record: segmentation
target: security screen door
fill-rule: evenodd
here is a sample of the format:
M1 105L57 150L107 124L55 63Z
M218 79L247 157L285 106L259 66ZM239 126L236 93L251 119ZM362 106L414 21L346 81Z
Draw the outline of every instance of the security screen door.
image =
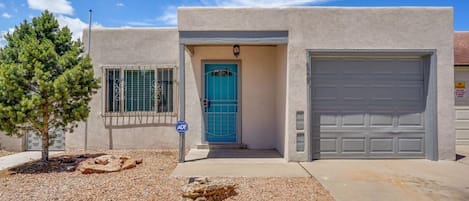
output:
M203 101L205 129L205 140L209 143L234 143L237 141L238 107L238 64L204 64L204 80L205 92Z

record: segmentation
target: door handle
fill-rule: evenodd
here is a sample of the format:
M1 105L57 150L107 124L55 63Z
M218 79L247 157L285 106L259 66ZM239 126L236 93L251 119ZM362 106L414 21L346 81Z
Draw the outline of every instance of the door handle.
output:
M203 106L206 108L210 107L210 100L206 99L204 99L203 102Z

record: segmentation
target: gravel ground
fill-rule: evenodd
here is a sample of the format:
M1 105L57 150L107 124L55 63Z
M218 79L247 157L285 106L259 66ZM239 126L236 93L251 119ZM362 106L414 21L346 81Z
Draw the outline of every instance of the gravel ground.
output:
M49 169L35 163L29 163L8 171L0 172L0 200L8 201L13 200L115 200L181 200L181 187L188 182L188 178L176 178L169 176L177 164L177 151L140 150L138 151L106 151L107 154L127 155L136 158L143 158L143 164L137 166L136 168L115 173L84 175L78 172L66 172L61 164L61 157L52 157ZM313 178L209 178L209 180L223 180L239 184L238 195L228 198L227 200L322 200L330 201L334 200L324 188ZM76 152L65 154L77 156L84 154ZM93 153L95 157L101 154Z
M0 149L0 157L6 156L9 155L13 154L16 152L11 152L3 150Z

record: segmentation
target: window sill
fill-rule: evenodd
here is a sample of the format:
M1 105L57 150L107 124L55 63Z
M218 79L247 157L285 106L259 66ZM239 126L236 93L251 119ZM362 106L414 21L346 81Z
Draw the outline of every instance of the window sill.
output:
M175 112L145 112L141 111L143 112L114 112L110 113L108 112L101 115L103 117L133 117L150 116L160 116L173 117L177 117L177 113Z

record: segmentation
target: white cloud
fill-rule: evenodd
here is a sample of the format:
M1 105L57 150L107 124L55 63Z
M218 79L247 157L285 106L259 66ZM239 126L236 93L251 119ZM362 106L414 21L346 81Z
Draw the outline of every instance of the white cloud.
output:
M70 30L72 33L72 39L75 40L80 39L82 35L83 30L88 27L88 24L82 21L78 18L73 18L61 15L57 15L56 18L61 28L62 27L67 26ZM97 28L101 27L103 26L97 23L93 23L92 27Z
M169 6L171 7L167 7L167 8L162 16L158 17L157 20L158 21L165 23L167 25L176 25L177 23L177 7L173 6Z
M2 17L6 18L10 18L13 16L11 15L6 12L5 11L2 15Z
M134 26L154 26L154 24L146 22L143 22L134 21L130 22L127 22L127 25Z
M295 6L309 4L318 4L326 2L331 0L254 0L201 0L202 3L206 6L216 6L237 7L274 7L291 6Z
M4 35L7 33L4 31L0 31L1 36L0 37L0 47L4 47L6 44L6 38L5 40Z
M116 6L120 7L124 7L126 5L124 3L118 2L120 3L116 3Z
M73 14L73 8L68 0L27 0L27 2L29 6L29 8L39 10L49 10L50 12L62 14L66 14L70 15Z
M8 33L13 33L14 29L15 28L10 28L6 31L0 31L0 47L4 47L5 46L7 42L5 38L3 37Z
M311 5L315 5L327 2L333 1L335 0L200 0L203 6L226 7L281 7L292 6ZM167 25L177 25L177 6L168 6L164 14L157 18L157 21L161 21Z

